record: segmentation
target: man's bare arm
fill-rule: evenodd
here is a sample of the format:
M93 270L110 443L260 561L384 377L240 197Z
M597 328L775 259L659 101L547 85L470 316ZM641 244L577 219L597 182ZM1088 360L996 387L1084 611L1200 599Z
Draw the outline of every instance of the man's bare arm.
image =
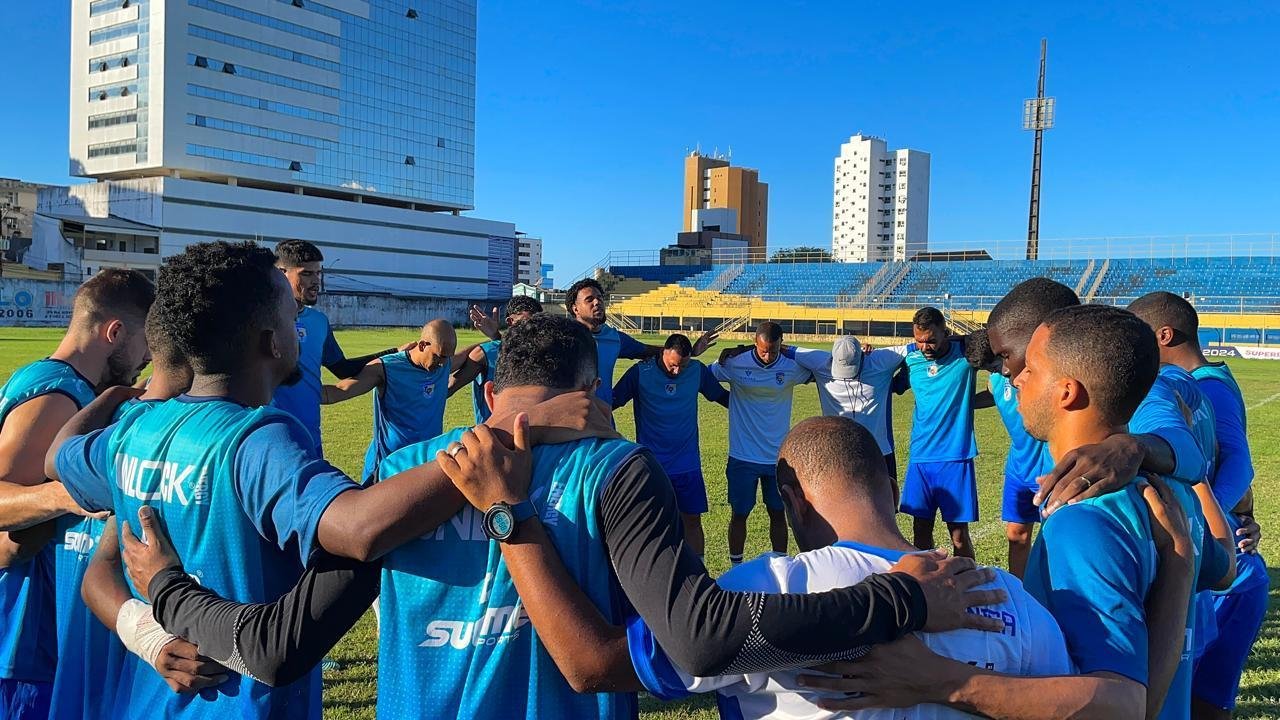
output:
M877 707L895 708L927 703L942 704L985 717L1007 720L1058 720L1062 718L1141 718L1145 713L1146 689L1136 681L1111 673L1101 672L1077 676L1023 677L1004 675L938 655L912 635L889 644L875 647L860 661L834 663L818 669L838 675L801 675L799 685L813 690L862 694L845 699L826 698L816 701L824 709L849 711Z
M10 411L0 432L0 486L11 491L0 505L0 526L29 529L13 533L0 533L0 568L28 560L52 538L54 529L30 522L40 516L45 508L32 508L22 507L21 498L30 488L45 483L44 456L61 428L77 411L76 402L61 393L50 393L26 401Z
M1166 484L1152 477L1143 487L1143 494L1151 519L1152 535L1157 547L1158 559L1156 578L1149 592L1146 606L1148 670L1146 717L1151 720L1158 716L1181 659L1188 608L1186 599L1192 595L1195 547L1189 533L1186 515Z
M479 376L486 367L487 362L484 350L477 345L471 349L462 362L455 362L453 366L455 368L450 375L448 390L450 396Z
M318 528L320 546L333 555L368 562L444 523L464 506L465 500L435 462L429 462L393 476L364 489L343 492L332 501L322 516ZM558 396L529 410L534 425L534 442L559 442L582 437L617 436L609 423L609 412L591 394L581 391ZM514 426L514 413L500 418L491 418L486 424L508 439Z
M106 525L88 565L81 586L81 597L94 615L106 627L114 632L120 609L132 596L124 580L124 569L119 549L116 518L113 516L106 521Z
M632 692L644 689L631 664L625 628L609 623L568 572L537 516L522 522L514 538L499 545L525 610L553 660L572 688L579 693L610 692ZM531 467L527 416L517 417L512 449L500 443L494 433L481 425L462 437L463 450L452 456L440 452L437 462L474 507L485 511L498 501L516 504L526 499Z
M85 434L108 426L120 405L127 401L140 395L142 391L135 388L116 386L105 391L63 424L48 447L43 459L44 476L54 480L59 480L56 462L59 451L64 443L72 437Z
M321 404L332 404L352 399L360 396L378 387L383 383L385 376L384 366L379 358L371 361L354 376L339 380L336 384L323 386Z

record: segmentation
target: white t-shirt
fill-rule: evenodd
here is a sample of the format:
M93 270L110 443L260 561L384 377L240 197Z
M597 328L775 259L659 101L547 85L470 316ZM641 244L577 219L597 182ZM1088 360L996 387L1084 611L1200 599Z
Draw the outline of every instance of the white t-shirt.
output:
M893 347L877 349L865 355L858 377L853 379L835 379L831 372L831 352L822 350L795 348L795 359L798 364L812 372L815 377L822 411L825 416L840 416L852 419L871 431L883 455L894 452L889 412L891 385L894 374L906 355L906 345Z
M761 363L752 349L731 358L724 366L717 362L709 366L716 379L730 384L729 419L729 456L742 461L771 465L775 464L781 444L791 426L793 388L811 379L811 372L789 357L781 356L768 366Z
M1025 676L1072 674L1073 670L1063 635L1052 615L1029 595L1016 577L998 569L996 579L984 588L1006 590L1008 601L983 609L983 614L1004 620L1004 632L957 630L944 633L915 633L930 649L939 654L997 672ZM843 714L826 711L812 703L823 694L798 686L797 679L802 671L696 678L676 670L688 690L695 692L717 692L722 717L767 718L794 720L823 720L840 716L863 720L928 720L973 717L942 705L921 705L904 709L872 709ZM719 586L732 591L781 593L813 593L852 585L875 573L884 573L905 553L844 541L835 545L789 557L770 553L734 568L717 580Z

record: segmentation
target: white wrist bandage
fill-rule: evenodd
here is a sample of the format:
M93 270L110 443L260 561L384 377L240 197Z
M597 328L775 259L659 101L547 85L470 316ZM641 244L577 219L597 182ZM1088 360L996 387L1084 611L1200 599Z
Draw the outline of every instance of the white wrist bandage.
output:
M117 616L116 625L116 632L127 649L145 661L150 665L154 666L164 646L178 637L165 631L155 619L150 605L137 599L130 599L122 605Z

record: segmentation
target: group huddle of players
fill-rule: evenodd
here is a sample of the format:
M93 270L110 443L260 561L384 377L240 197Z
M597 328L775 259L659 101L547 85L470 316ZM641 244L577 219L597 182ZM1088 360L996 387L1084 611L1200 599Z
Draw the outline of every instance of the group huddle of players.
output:
M760 323L752 344L726 350L709 366L696 360L717 338L673 335L661 347L642 344L606 323L606 293L591 279L567 290L567 317L546 313L533 298L512 298L505 320L473 308L472 322L492 340L461 350L447 321L427 322L417 341L365 357L346 359L317 303L324 257L312 243L286 240L271 251L251 243L204 242L165 259L154 284L133 270L104 270L77 290L70 324L55 353L14 371L0 394L0 718L319 718L322 709L319 662L372 604L379 615L377 712L380 718L635 718L639 690L665 700L710 691L723 718L934 717L1228 718L1266 608L1268 581L1252 516L1252 471L1242 395L1228 368L1202 356L1195 308L1172 293L1151 293L1124 309L1082 304L1071 289L1041 277L1019 284L992 310L985 331L954 337L936 308L915 313L912 344L870 350L843 336L829 352L786 346L777 323ZM976 566L967 524L978 521L973 413L994 405L1010 434L1002 509L1009 542L1009 572ZM712 579L703 564L706 498L698 431L698 395L728 407L729 572ZM319 408L373 391L373 435L360 477L351 478L324 460ZM899 489L891 423L893 394L909 390L915 395L905 477ZM743 562L747 523L759 495L767 508L773 553ZM443 432L446 398L471 383L476 425ZM814 382L824 415L791 425L793 387ZM615 432L612 411L633 404L636 442ZM933 550L935 515L947 524L955 556ZM911 542L898 532L897 512L914 517ZM611 385L619 358L640 360ZM132 388L148 363L153 370L144 390ZM990 389L977 391L978 370L990 371ZM790 535L802 552L786 555Z

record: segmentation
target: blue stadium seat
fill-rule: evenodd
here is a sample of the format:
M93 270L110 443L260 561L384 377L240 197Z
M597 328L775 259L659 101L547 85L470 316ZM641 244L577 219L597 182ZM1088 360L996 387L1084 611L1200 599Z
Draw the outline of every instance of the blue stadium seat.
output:
M1209 307L1216 301L1240 304L1237 311L1271 312L1276 302L1262 298L1280 296L1280 258L1213 257L1166 259L1111 259L1094 296L1099 301L1121 302L1158 289L1207 299ZM1090 266L1090 260L1018 260L907 262L905 274L884 301L903 308L941 303L949 293L953 307L987 309L1016 284L1033 277L1046 276L1087 293L1103 265L1101 257ZM857 299L874 275L884 269L883 263L763 263L744 265L726 288L725 292L818 307L832 307ZM726 275L729 265L703 266L621 266L610 269L614 273L706 290ZM1091 272L1087 282L1081 282L1087 269Z

